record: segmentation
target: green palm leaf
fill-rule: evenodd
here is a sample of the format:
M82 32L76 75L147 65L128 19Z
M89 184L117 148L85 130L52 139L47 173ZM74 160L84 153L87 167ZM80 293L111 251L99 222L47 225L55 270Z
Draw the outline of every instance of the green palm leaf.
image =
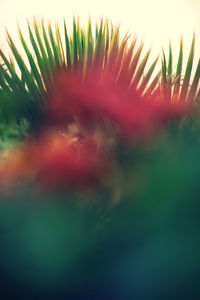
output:
M191 73L193 64L194 54L195 37L195 35L194 34L193 38L189 55L187 63L186 69L182 86L180 97L181 100L184 101L186 100L187 94L189 87Z
M195 34L193 37L189 54L185 71L185 74L183 74L182 65L183 67L183 41L181 37L179 52L178 60L175 74L173 74L172 55L172 48L170 43L169 50L169 58L167 62L165 53L163 51L162 72L162 78L161 76L162 87L161 89L163 94L170 100L175 101L189 101L193 102L196 101L199 90L198 84L200 77L200 61L198 63L192 83L191 80L192 68L194 59L195 41Z
M156 99L160 99L164 97L170 101L197 101L200 97L199 85L200 69L200 61L198 62L192 83L191 77L194 55L195 35L193 38L189 55L185 71L183 69L183 42L181 37L178 59L177 63L173 61L172 46L169 44L169 51L168 60L164 50L163 52L160 70L155 75L155 69L158 63L159 56L155 58L148 69L150 53L150 49L142 55L144 43L142 40L137 46L137 37L134 36L131 43L127 34L122 38L120 38L119 26L114 26L107 20L101 19L99 24L95 24L94 33L91 20L89 18L87 29L81 28L78 19L73 18L73 29L71 34L68 33L64 20L64 39L62 39L61 33L58 25L56 22L54 29L50 23L47 28L42 20L41 27L34 19L33 26L28 21L28 29L31 48L24 37L19 27L19 37L24 50L24 55L19 51L8 32L7 35L8 43L12 53L11 59L8 59L1 49L0 56L2 60L0 67L0 83L1 99L11 98L19 107L18 111L27 111L21 117L27 116L27 119L37 117L42 104L42 99L49 87L53 82L53 73L57 70L79 68L85 74L88 68L97 67L101 70L107 69L111 70L117 81L123 81L126 86L136 88L141 95L153 95ZM175 74L173 72L173 65L177 65Z

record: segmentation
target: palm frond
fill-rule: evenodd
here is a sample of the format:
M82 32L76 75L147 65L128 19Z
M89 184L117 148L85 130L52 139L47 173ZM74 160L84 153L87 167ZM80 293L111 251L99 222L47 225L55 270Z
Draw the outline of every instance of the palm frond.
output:
M135 34L130 43L130 36L126 35L121 38L120 33L119 26L113 26L111 22L101 19L94 29L90 18L86 29L80 27L79 19L73 18L73 29L71 34L68 33L64 20L64 37L62 38L58 23L53 26L49 23L46 27L42 20L40 25L34 20L32 25L28 21L29 41L27 41L19 27L19 38L25 53L20 53L11 37L7 32L7 39L12 55L11 60L0 49L0 56L2 60L0 67L0 89L1 93L0 102L1 110L3 115L5 111L5 106L2 99L12 99L14 110L25 113L16 114L16 119L25 118L30 122L30 119L38 118L38 113L42 107L42 100L46 92L53 82L53 73L59 70L79 68L83 75L87 72L88 68L96 67L103 71L108 67L116 78L116 81L121 81L129 88L137 89L139 93L144 96L147 94L153 95L157 99L162 99L164 94L171 101L198 101L200 93L198 84L200 75L200 62L199 60L193 80L191 82L191 76L194 57L195 35L193 38L189 55L187 62L185 73L183 75L183 42L181 38L177 64L173 60L172 47L170 43L169 48L169 54L168 58L163 50L161 66L160 70L155 75L155 69L158 63L159 57L155 58L148 68L151 49L149 49L143 54L144 41L139 41ZM173 65L177 65L175 75L173 71ZM10 110L12 105L9 104Z
M192 70L194 60L195 40L195 36L194 34L192 41L187 62L185 72L185 74L183 68L183 42L182 37L180 43L178 60L175 74L173 74L172 53L172 48L170 44L169 49L169 57L167 62L166 56L163 50L162 71L161 81L162 87L162 92L167 95L169 100L174 101L189 101L193 102L196 101L199 90L198 84L200 77L200 63L199 61L196 70L194 74L193 80L191 80Z

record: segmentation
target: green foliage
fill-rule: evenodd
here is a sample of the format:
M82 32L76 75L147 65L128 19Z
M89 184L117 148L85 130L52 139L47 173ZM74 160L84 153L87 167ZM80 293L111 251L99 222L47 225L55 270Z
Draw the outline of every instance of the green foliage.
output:
M173 74L173 66L172 59L173 57L171 44L169 47L169 57L167 62L165 54L163 50L162 66L162 70L161 83L159 87L161 93L168 96L169 101L185 101L198 102L199 85L198 87L200 76L200 60L194 73L193 81L191 78L193 64L194 58L195 36L194 34L192 41L190 50L186 66L185 74L182 67L183 63L183 44L182 37L180 43L178 60L175 74Z
M116 152L118 156L121 169L114 192L105 187L96 193L82 197L74 193L40 193L32 186L23 188L11 194L1 195L0 218L1 266L8 277L2 275L2 282L7 290L6 284L12 285L12 280L16 282L17 288L6 291L14 294L11 299L15 298L20 289L24 292L25 285L33 292L55 294L62 290L67 299L77 299L72 296L80 291L81 298L88 298L88 286L95 290L100 299L136 299L137 295L145 299L163 299L163 291L166 291L167 299L184 295L187 285L181 284L195 278L195 271L199 266L199 206L200 124L199 119L195 116L180 123L171 123L165 135L156 137L153 143L132 146L125 144L120 144ZM160 101L165 96L170 101L186 101L197 102L200 97L199 81L200 73L200 59L192 80L191 76L194 57L195 36L193 39L185 70L183 70L183 44L181 38L178 61L174 63L172 45L169 46L169 57L163 52L161 68L155 75L155 70L160 57L155 58L148 68L150 49L142 55L143 42L138 43L136 35L132 40L126 35L121 39L119 33L119 26L115 27L106 20L96 24L94 32L90 19L86 29L80 27L79 20L74 19L72 35L68 33L65 22L63 39L57 24L54 29L50 23L47 27L41 22L41 32L36 21L32 26L28 22L29 38L29 45L19 27L19 37L25 53L19 52L8 32L7 36L12 55L11 60L0 50L1 63L0 68L0 151L15 146L16 141L27 138L27 132L34 129L41 117L43 100L48 88L53 82L53 73L60 70L79 68L84 77L89 68L97 67L103 70L110 67L117 80L126 79L127 87L136 87L141 95L150 94ZM112 192L120 195L121 202L117 205L111 204ZM175 284L179 294L175 295L174 288ZM176 65L176 73L172 72Z
M130 171L125 174L124 192L121 201L118 205L111 206L105 191L101 190L91 202L73 194L40 194L36 191L28 188L19 190L13 195L1 196L0 215L1 266L9 278L3 278L11 286L16 282L18 290L9 290L15 297L19 291L31 293L40 293L34 298L39 299L43 293L47 293L50 299L55 299L60 290L65 295L64 299L78 299L73 294L79 291L82 298L87 299L88 286L95 290L96 294L103 293L101 299L105 299L112 283L111 299L124 299L124 295L132 299L162 299L163 291L167 292L165 299L183 299L187 288L192 288L190 280L196 277L197 287L199 287L198 275L194 272L200 268L199 253L200 248L199 235L200 222L199 215L199 200L200 152L199 125L192 118L181 124L172 124L167 136L157 138L154 142L145 147L134 148L124 147L123 154ZM132 181L127 194L127 178ZM51 298L53 292L56 296ZM23 299L31 298L27 296Z
M151 50L150 49L142 55L142 52L144 43L138 41L138 37L134 36L131 41L129 36L120 37L119 26L114 26L107 20L101 19L99 24L97 24L93 27L90 18L86 29L80 27L79 20L74 18L73 23L73 29L71 34L69 34L64 20L64 36L62 37L57 23L54 27L49 23L46 27L43 21L39 25L34 19L33 26L28 21L29 41L24 36L19 27L19 38L25 53L21 53L18 49L7 31L7 38L13 58L9 59L0 49L0 56L2 60L0 67L0 105L1 111L0 122L13 122L14 120L19 123L25 118L30 124L29 128L34 129L40 120L42 113L43 100L49 86L53 84L53 73L58 70L63 69L71 69L78 68L84 75L88 68L98 67L102 71L107 68L110 68L117 80L125 79L128 88L132 86L137 88L140 94L145 95L146 93L151 94L156 98L161 99L165 96L170 101L198 101L200 94L200 90L198 85L200 74L200 60L197 66L193 81L191 76L194 55L195 35L193 38L185 72L182 67L183 61L183 44L181 38L178 61L173 63L172 47L169 45L169 57L167 61L166 55L163 50L162 64L161 70L154 74L159 58L158 56L148 68L149 59ZM175 74L173 72L173 65L177 66Z

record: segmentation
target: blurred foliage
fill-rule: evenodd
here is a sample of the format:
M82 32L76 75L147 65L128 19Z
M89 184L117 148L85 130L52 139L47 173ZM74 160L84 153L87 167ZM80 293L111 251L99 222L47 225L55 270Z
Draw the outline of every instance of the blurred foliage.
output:
M2 284L9 298L18 293L20 299L95 299L172 299L194 299L199 291L198 281L200 266L199 211L200 143L198 130L194 129L197 125L195 118L191 118L187 123L179 124L171 124L166 135L161 135L145 147L137 146L131 150L127 147L121 150L123 157L121 161L128 162L122 183L123 193L120 203L113 205L109 200L110 196L107 192L102 190L95 194L92 201L87 200L74 194L42 194L30 187L19 190L13 195L2 196L0 209L1 253ZM12 282L12 290L6 288ZM128 185L131 179L132 183Z
M199 186L200 170L200 119L198 114L179 122L170 123L166 131L161 133L150 142L132 146L120 143L116 153L122 170L114 191L120 195L120 203L110 200L115 198L107 187L93 194L82 196L76 193L42 193L34 186L27 186L9 194L1 194L0 215L0 253L1 291L2 299L159 299L198 299L199 290L200 256ZM32 27L28 24L31 49L27 44L19 28L19 36L29 64L25 64L24 55L19 52L9 34L6 35L14 58L8 59L0 49L0 54L3 62L0 67L0 150L8 149L21 140L26 140L30 131L36 128L42 117L42 98L53 81L52 75L56 70L80 67L84 75L88 67L96 64L102 68L110 65L117 73L118 78L126 73L131 83L136 86L140 94L151 93L160 99L164 94L169 96L169 101L194 101L197 107L200 92L198 87L200 68L199 62L192 81L191 72L193 63L195 36L193 38L185 72L182 71L183 53L181 40L176 72L173 75L172 48L169 48L169 58L163 53L161 70L154 77L154 71L159 58L156 58L150 68L145 68L149 58L150 50L140 59L143 47L143 42L136 46L137 37L128 46L128 36L120 39L118 26L115 27L106 20L95 26L94 34L90 20L86 29L80 28L79 21L73 20L73 34L68 34L64 23L64 43L57 24L54 31L50 23L47 28L42 22L42 32L39 31L37 22Z

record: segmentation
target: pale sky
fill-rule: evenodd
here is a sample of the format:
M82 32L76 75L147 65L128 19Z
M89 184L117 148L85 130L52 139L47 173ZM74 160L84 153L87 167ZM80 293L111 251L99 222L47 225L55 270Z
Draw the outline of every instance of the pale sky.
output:
M46 0L0 0L1 5L0 14L0 33L1 37L0 46L6 48L5 35L5 25L14 39L17 40L17 21L26 35L26 18L32 20L34 16L37 19L43 18L46 20L57 20L62 22L63 16L66 19L68 27L71 28L73 15L80 17L80 22L86 24L89 14L94 21L98 21L101 16L109 18L115 24L121 23L121 33L130 32L136 32L139 38L144 39L145 43L147 47L152 46L154 58L161 48L168 49L169 40L171 40L176 60L176 57L181 34L183 35L184 43L185 57L187 57L193 34L195 30L197 39L196 48L196 60L200 55L200 0L124 0L120 1L106 0L58 0L54 1Z

